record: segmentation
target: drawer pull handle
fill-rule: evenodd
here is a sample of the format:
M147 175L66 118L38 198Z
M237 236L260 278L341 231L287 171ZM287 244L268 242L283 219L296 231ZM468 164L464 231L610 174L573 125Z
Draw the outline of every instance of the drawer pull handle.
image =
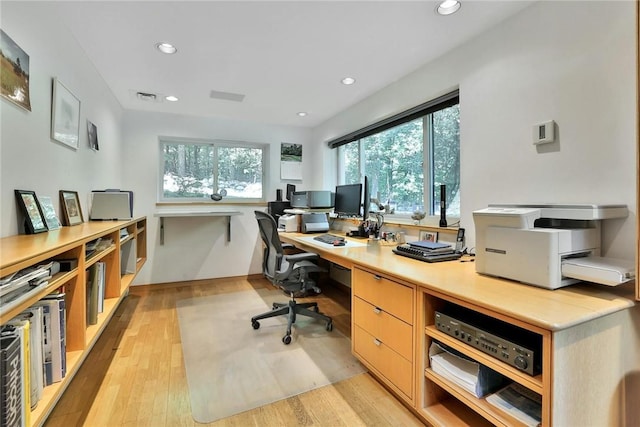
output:
M375 275L373 276L375 280L381 280L382 278L382 277L378 275Z
M379 314L383 311L380 308L376 307L375 308L374 306L373 311L375 314Z
M373 340L375 345L378 346L379 346L383 343L379 340L374 338L374 340Z

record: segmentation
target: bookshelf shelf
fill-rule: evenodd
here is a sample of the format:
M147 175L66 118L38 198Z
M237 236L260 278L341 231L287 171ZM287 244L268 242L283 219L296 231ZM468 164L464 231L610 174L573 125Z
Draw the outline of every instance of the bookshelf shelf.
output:
M111 319L120 303L128 292L128 288L146 261L146 218L142 217L127 221L89 222L40 234L11 236L0 239L0 278L24 269L53 260L64 260L73 263L73 269L55 274L46 285L38 288L4 307L0 306L0 320L3 325L47 295L55 292L64 293L66 322L65 334L66 344L66 374L62 380L44 387L38 404L30 414L31 425L38 426L42 425ZM89 270L99 262L104 263L104 302L96 324L90 325L87 320L87 307ZM126 274L121 274L122 262L122 245L134 247L135 257ZM107 246L86 257L86 247L97 239L113 242ZM124 227L129 234L120 241L120 231Z

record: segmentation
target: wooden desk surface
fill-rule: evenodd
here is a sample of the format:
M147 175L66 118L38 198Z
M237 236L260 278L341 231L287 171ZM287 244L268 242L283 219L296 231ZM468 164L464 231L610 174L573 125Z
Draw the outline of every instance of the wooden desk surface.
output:
M507 280L476 274L474 262L451 261L435 263L429 263L396 255L392 251L393 246L384 246L371 241L367 246L348 247L336 247L307 239L310 235L295 233L280 233L281 240L293 244L301 249L317 253L322 258L348 268L359 266L376 271L483 308L515 318L547 330L557 331L634 306L634 284L630 283L616 287L609 287L593 284L579 284L555 290L548 290Z

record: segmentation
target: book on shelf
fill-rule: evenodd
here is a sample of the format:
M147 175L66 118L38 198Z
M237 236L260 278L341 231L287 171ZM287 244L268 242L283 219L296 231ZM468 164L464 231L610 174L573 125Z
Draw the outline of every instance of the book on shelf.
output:
M42 307L34 306L28 308L16 317L30 321L30 362L31 368L30 372L31 390L31 408L34 409L41 398L44 386L44 381L43 338L44 340L43 330Z
M30 414L31 416L31 382L30 331L30 323L27 319L14 318L3 326L3 333L13 333L17 334L19 338L21 358L20 371L22 379L20 396L21 400L21 409L22 413L21 417L23 421L22 426L31 426Z
M541 425L541 413L542 409L541 396L533 391L528 389L522 385L514 382L510 384L498 391L486 397L486 401L497 408L509 414L529 427L536 427Z
M103 313L104 311L105 288L106 272L106 267L107 267L105 262L100 261L96 263L98 266L98 278L97 301L97 313Z
M34 304L43 307L43 313L45 336L45 363L46 385L61 381L66 374L66 325L65 302L65 294L51 294Z
M11 274L0 279L0 304L3 310L9 310L20 304L32 295L48 285L51 276L51 270L54 264L52 261L48 263L23 269Z
M2 425L13 426L18 426L22 425L24 421L22 417L23 412L21 395L22 391L21 358L20 340L18 334L14 333L0 333L0 409Z
M480 398L504 386L509 380L499 373L479 363L454 349L436 341L432 341L429 350L430 366L433 371L440 376L462 388L476 397Z
M87 290L86 294L87 300L86 302L87 306L86 312L88 316L86 320L88 325L93 325L97 324L98 314L98 306L99 294L98 290L100 278L100 274L99 263L94 263L89 269L87 273Z

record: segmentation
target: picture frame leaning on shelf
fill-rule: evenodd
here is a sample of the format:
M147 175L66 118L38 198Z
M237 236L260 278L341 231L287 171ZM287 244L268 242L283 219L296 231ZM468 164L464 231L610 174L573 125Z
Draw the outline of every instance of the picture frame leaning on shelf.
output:
M25 234L33 234L48 231L44 214L34 191L26 190L20 190L16 189L15 192L19 208L24 217Z
M67 226L71 226L83 223L84 221L77 191L60 190L60 202L62 213L63 225Z

